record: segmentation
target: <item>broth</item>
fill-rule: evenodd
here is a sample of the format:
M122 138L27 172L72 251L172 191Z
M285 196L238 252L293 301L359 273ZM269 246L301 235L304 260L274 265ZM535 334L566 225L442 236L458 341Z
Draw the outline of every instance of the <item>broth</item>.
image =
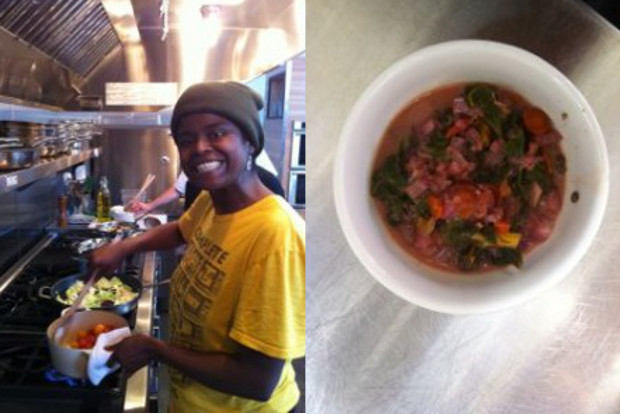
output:
M412 101L391 121L382 138L374 157L371 191L381 220L396 243L417 260L433 267L456 272L484 271L509 265L522 266L523 255L548 239L561 209L565 182L566 162L560 144L562 138L545 113L511 90L488 84L453 84L433 90Z

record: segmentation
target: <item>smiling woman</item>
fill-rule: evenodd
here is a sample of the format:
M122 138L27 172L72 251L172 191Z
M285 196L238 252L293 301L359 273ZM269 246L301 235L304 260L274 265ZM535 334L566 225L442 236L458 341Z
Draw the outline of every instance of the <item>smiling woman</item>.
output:
M262 99L248 87L234 82L208 82L194 85L182 94L174 109L171 122L172 134L178 147L183 169L190 181L204 190L180 220L150 230L142 235L95 251L92 257L92 266L107 269L114 266L125 256L139 251L168 249L187 243L187 251L171 279L170 308L170 343L142 335L132 335L115 347L113 356L130 375L154 359L170 366L172 391L171 411L200 412L289 412L301 398L291 360L305 355L305 223L283 198L272 193L259 179L254 158L263 149L264 137L258 114L263 105Z
M249 171L245 175L243 171L251 160L252 149L251 144L243 139L241 131L231 122L226 119L214 114L197 114L187 116L180 122L177 143L181 160L188 177L193 183L204 189L214 191L249 177Z
M214 206L218 212L231 212L243 207L247 203L265 196L267 189L260 184L253 167L255 155L262 150L264 143L264 136L257 111L263 108L262 99L252 90L244 85L232 82L224 83L211 82L194 85L183 94L174 109L171 121L171 128L179 149L182 165L190 181L210 192L215 202ZM247 200L233 194L238 191L249 196Z

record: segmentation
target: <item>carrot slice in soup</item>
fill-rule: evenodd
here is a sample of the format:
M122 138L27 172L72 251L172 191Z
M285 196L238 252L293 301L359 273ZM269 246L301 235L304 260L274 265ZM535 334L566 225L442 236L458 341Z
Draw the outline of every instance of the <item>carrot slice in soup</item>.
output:
M444 213L444 205L442 200L438 197L434 195L430 195L428 198L428 202L430 211L433 218L438 219L443 217Z
M540 135L549 132L551 128L551 122L549 118L545 112L538 108L534 107L527 107L523 112L523 121L525 126L528 131L535 135Z
M505 234L509 232L510 228L510 223L505 221L500 221L502 220L495 222L495 229L498 234Z

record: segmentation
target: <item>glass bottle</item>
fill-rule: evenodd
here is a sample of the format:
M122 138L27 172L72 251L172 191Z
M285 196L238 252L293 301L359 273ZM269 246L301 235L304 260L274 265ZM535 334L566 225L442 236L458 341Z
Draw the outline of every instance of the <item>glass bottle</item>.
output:
M111 221L110 211L111 195L108 186L108 181L106 176L102 176L100 180L99 191L97 195L97 221L102 222Z
M57 222L58 227L62 228L67 226L68 224L68 214L67 210L68 198L66 195L60 195L58 199L58 204L59 214Z

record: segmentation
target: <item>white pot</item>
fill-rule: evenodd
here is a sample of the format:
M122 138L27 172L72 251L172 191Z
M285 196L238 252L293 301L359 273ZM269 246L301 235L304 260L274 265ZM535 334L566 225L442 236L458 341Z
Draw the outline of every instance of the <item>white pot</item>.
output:
M68 345L76 336L79 331L87 331L100 323L110 326L115 329L129 326L127 321L119 315L111 312L94 310L90 311L76 312L65 324L63 328L64 332L61 338L56 342L52 336L60 319L56 319L47 329L47 337L53 366L56 370L65 375L76 378L87 378L87 365L91 350L89 349L76 349L72 348Z

